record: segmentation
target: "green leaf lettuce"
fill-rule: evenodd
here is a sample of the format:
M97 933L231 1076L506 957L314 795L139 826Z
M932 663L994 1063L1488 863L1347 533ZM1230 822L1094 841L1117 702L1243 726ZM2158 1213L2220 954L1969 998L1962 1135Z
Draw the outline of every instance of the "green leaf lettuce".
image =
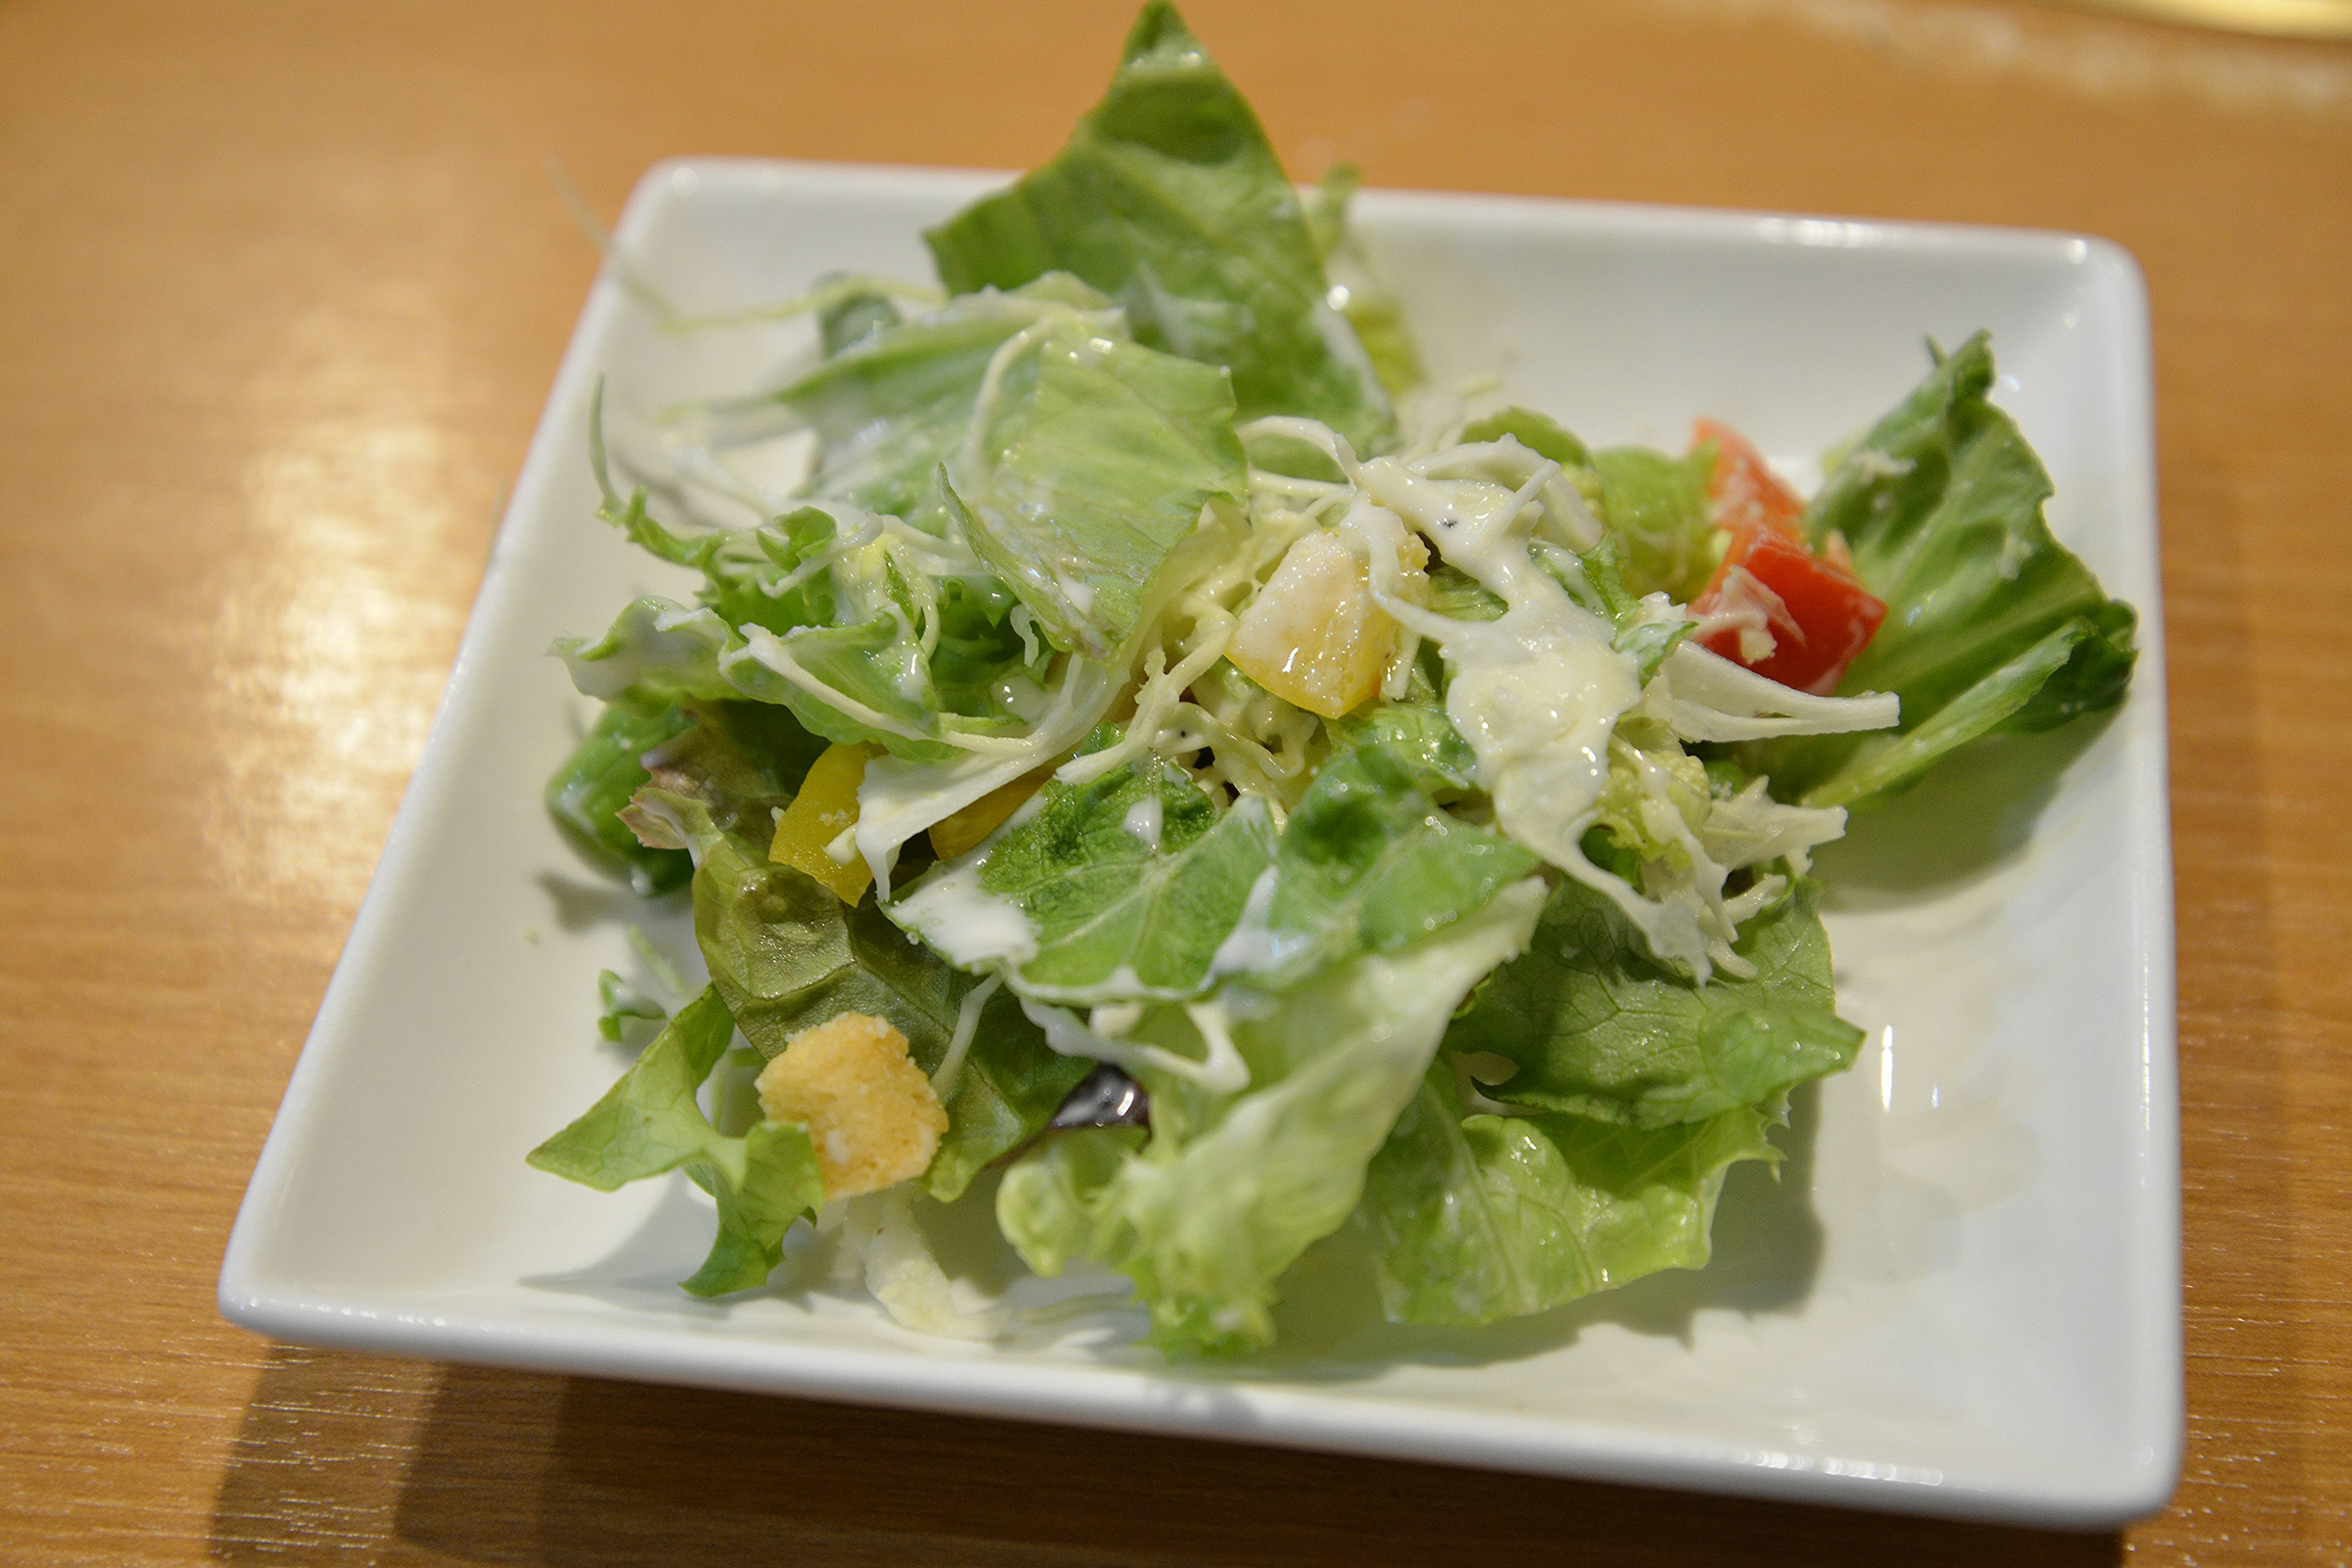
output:
M1328 283L1301 203L1252 111L1170 5L1155 0L1139 16L1107 97L1080 121L1066 149L1047 163L926 234L942 281L952 293L1017 286L1055 269L1076 274L1125 308L1139 342L1230 370L1242 419L1280 413L1321 418L1364 453L1393 445L1395 426L1386 396L1352 329L1326 303Z
M2134 664L2135 611L2105 595L2093 574L2051 534L2042 512L2053 488L2048 474L2011 419L1988 400L1995 371L1987 334L1979 333L1952 353L1837 466L1807 511L1804 523L1817 542L1842 535L1862 581L1888 604L1886 621L1844 677L1840 692L1892 691L1901 699L1902 721L1896 731L1783 740L1751 749L1750 769L1770 774L1775 794L1812 805L1868 805L1901 790L1957 748L1997 731L2035 731L2120 702Z

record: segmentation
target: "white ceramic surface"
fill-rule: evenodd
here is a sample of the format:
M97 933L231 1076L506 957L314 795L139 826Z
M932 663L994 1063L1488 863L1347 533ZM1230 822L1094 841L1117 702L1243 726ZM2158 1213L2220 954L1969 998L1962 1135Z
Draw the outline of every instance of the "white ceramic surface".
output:
M244 1327L292 1341L457 1360L1199 1435L1905 1510L2090 1527L2153 1510L2174 1486L2181 1436L2178 1148L2164 697L2145 295L2135 264L2109 244L2070 237L1463 196L1370 194L1359 219L1443 378L1486 371L1590 439L1681 443L1694 414L1727 418L1775 454L1809 454L1867 424L1923 372L1922 339L1994 330L1999 390L2055 476L2052 525L2142 617L2139 673L2118 715L1958 763L1822 858L1844 1011L1872 1033L1855 1070L1798 1097L1785 1179L1742 1168L1721 1203L1716 1263L1486 1333L1404 1332L1378 1322L1344 1247L1312 1254L1285 1310L1283 1350L1246 1367L1165 1369L1100 1324L991 1347L923 1339L891 1327L856 1293L816 1288L701 1303L674 1289L708 1244L707 1205L680 1177L603 1196L525 1168L522 1152L596 1098L623 1063L593 1033L595 971L631 967L625 930L642 915L572 853L539 807L540 786L583 721L550 639L599 630L628 595L677 584L595 521L583 433L596 376L639 404L755 384L808 329L682 342L658 334L611 280L598 284L562 367L497 545L441 711L245 1200L221 1274L221 1310ZM917 230L992 182L980 174L697 161L652 171L620 226L623 248L677 302L705 309L781 297L831 268L929 277ZM982 1236L949 1239L982 1284L1003 1271ZM692 944L675 902L648 926L677 955Z

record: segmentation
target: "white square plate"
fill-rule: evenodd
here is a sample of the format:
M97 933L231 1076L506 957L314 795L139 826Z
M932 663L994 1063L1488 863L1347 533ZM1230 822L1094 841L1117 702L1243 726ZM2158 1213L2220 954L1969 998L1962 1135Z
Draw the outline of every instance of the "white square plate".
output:
M2018 1522L2105 1526L2158 1508L2175 1485L2181 1434L2179 1184L2165 721L2146 303L2136 266L2112 245L2071 237L1460 196L1368 194L1359 219L1443 380L1486 371L1590 439L1680 445L1693 415L1725 417L1774 454L1810 454L1868 424L1924 373L1922 341L1992 329L2006 405L2054 474L2053 528L2142 618L2138 675L2119 714L1958 763L1823 858L1843 1010L1871 1034L1856 1068L1799 1098L1784 1179L1743 1167L1720 1205L1716 1263L1481 1334L1392 1331L1362 1307L1342 1251L1313 1255L1286 1311L1283 1351L1249 1366L1169 1368L1097 1331L988 1347L905 1334L857 1297L820 1289L701 1303L675 1289L706 1247L711 1223L681 1177L603 1196L525 1168L522 1153L594 1100L622 1064L593 1030L597 968L624 968L635 901L593 876L545 818L539 792L581 719L550 639L598 631L632 594L678 585L593 518L586 406L600 373L641 403L753 387L794 339L665 338L612 281L598 284L564 363L490 563L444 705L246 1197L220 1278L221 1309L241 1325L287 1340L465 1361L1180 1433ZM645 275L692 309L773 300L835 268L928 278L918 230L996 182L994 175L697 161L652 171L631 201L618 239ZM656 933L689 951L675 906Z

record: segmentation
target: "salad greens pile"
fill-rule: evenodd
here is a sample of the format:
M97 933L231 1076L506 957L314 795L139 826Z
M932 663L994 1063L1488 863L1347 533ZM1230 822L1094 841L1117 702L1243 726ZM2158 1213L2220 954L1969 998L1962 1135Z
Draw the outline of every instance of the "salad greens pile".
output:
M682 1168L717 1201L717 1240L687 1289L705 1296L761 1288L801 1220L840 1232L891 1312L937 1332L987 1332L922 1248L914 1202L957 1202L989 1168L1002 1235L1042 1275L1085 1264L1125 1276L1168 1352L1232 1353L1269 1344L1285 1272L1318 1240L1358 1226L1395 1321L1480 1325L1708 1258L1711 1214L1730 1165L1770 1161L1790 1089L1852 1064L1862 1033L1839 1017L1809 853L1956 751L1994 732L2042 729L2121 700L2135 620L2048 531L2046 472L1989 393L1994 364L1983 336L1962 344L1838 462L1782 545L1885 612L1833 691L1794 689L1720 652L1798 613L1779 599L1725 634L1711 605L1727 567L1724 451L1595 450L1536 410L1468 407L1426 386L1397 301L1369 273L1345 221L1351 175L1295 188L1249 108L1166 4L1139 19L1109 91L1051 162L927 233L940 288L836 277L791 304L817 317L820 353L779 387L676 414L631 495L614 488L596 416L604 518L701 583L690 603L646 597L560 654L603 713L548 787L555 816L649 896L687 882L709 984L674 1011L606 974L604 1028L614 1039L659 1031L603 1100L530 1154L535 1166L604 1189ZM816 1027L852 1013L887 1021L944 1114L945 1131L908 1181L866 1195L826 1191L826 1129L765 1112L742 1080ZM782 435L808 443L805 478L773 490L738 455ZM757 521L716 522L685 501L716 492Z

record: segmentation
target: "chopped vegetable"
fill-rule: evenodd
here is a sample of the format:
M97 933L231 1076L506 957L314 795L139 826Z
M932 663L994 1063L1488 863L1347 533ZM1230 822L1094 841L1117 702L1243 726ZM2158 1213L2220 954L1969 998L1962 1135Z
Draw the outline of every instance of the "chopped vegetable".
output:
M1294 543L1241 618L1226 657L1257 684L1287 702L1329 720L1341 718L1378 694L1397 651L1399 627L1371 599L1369 574L1363 561L1335 533L1318 531ZM1425 550L1414 540L1400 594L1413 603L1426 602Z
M1696 441L1716 451L1707 489L1717 522L1730 531L1729 549L1690 610L1700 621L1699 644L1781 684L1818 695L1830 695L1884 621L1887 606L1861 584L1849 563L1837 559L1843 538L1831 535L1829 554L1816 554L1799 527L1803 502L1775 475L1749 442L1725 426L1701 420Z
M857 820L857 793L868 764L883 749L872 744L836 744L828 748L811 766L798 792L777 818L768 852L768 860L803 871L848 903L856 904L873 880L867 865L848 847ZM835 846L841 846L847 853L835 854Z

